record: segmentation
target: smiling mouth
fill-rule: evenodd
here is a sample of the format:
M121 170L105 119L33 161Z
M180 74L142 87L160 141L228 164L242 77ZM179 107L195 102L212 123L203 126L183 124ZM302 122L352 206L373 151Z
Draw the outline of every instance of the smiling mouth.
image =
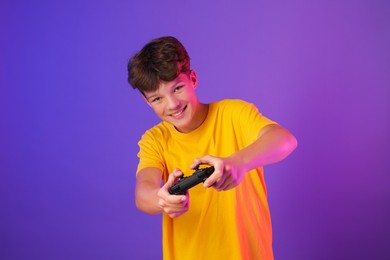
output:
M170 115L170 116L175 117L180 117L180 114L181 116L184 111L185 111L186 107L186 105L184 108L175 113L171 114Z

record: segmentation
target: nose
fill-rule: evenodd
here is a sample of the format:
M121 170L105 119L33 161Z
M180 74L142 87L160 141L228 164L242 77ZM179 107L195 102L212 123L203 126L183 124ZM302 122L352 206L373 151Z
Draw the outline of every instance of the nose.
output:
M168 97L167 98L167 105L169 109L175 109L179 107L180 105L180 101L174 96L170 96Z

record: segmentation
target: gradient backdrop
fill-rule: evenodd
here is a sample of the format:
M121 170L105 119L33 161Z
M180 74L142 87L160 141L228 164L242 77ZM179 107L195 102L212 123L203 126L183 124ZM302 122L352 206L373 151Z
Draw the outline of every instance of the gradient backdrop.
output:
M1 0L0 6L0 258L5 260L24 259L161 259L160 216L150 216L137 211L134 204L134 186L138 147L137 142L143 132L159 121L138 93L127 84L127 60L150 39L165 35L174 35L184 43L192 58L192 67L197 71L200 83L198 93L202 101L208 102L226 98L240 98L255 103L264 114L291 130L299 140L299 148L285 161L265 168L274 229L274 246L276 259L285 260L358 259L390 259L390 158L389 154L390 140L390 2L386 0L348 1L319 0L273 1L53 1Z

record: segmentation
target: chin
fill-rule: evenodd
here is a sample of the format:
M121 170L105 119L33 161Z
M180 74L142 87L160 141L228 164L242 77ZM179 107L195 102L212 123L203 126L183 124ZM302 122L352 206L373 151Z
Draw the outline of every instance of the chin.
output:
M192 130L187 130L190 128L188 124L173 124L178 131L182 132L186 132L186 133L191 131Z

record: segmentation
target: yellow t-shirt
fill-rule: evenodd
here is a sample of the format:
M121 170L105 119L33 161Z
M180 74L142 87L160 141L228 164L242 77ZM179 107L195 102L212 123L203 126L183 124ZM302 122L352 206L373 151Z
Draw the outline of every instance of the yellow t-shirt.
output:
M258 168L247 173L241 183L236 188L226 191L218 192L212 188L205 189L201 183L189 190L190 198L190 206L188 212L177 218L172 219L163 212L163 253L164 259L182 259L186 260L217 259L227 260L232 259L273 259L272 244L272 231L270 215L266 194L266 187L263 174L263 168ZM260 114L254 105L240 100L224 100L209 104L209 111L206 119L201 126L189 133L180 133L171 124L163 122L146 131L139 143L140 150L138 155L140 159L137 171L147 167L156 167L162 170L165 182L174 168L180 168L187 177L195 171L188 169L194 159L208 154L220 157L226 157L256 141L259 132L264 126L275 123Z

